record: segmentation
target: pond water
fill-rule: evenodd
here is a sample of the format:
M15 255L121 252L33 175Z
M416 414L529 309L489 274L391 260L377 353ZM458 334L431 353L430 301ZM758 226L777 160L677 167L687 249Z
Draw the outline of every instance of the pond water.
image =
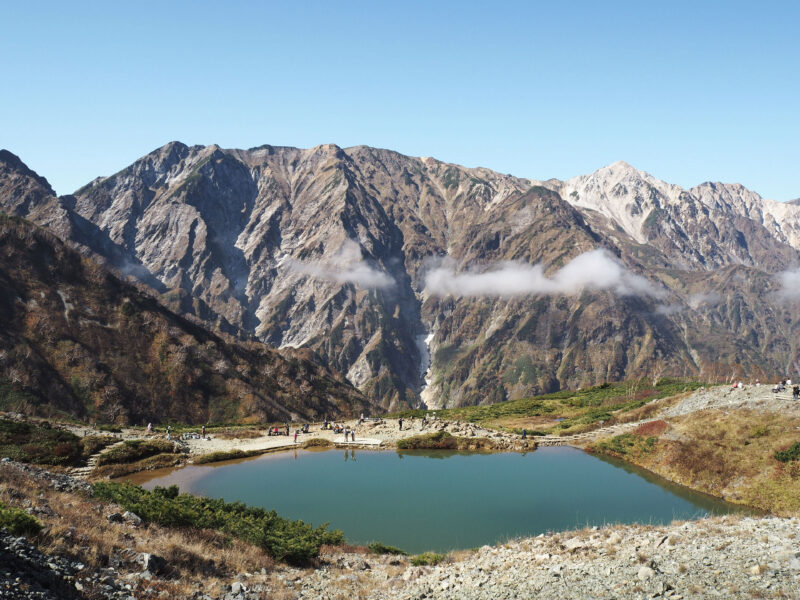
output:
M544 447L532 453L467 453L447 451L422 451L404 452L359 450L293 451L269 454L245 460L140 473L125 479L149 488L177 484L182 491L276 510L279 515L343 530L348 541L357 545L377 540L413 553L470 548L545 532L616 523L661 523L743 510L735 506L670 483L621 461L596 457L570 447Z

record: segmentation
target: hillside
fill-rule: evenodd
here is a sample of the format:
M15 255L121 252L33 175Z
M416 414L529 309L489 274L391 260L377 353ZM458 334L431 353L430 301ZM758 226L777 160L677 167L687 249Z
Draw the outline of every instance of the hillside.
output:
M738 185L706 183L686 191L621 162L567 181L533 181L363 146L343 149L331 144L308 149L269 146L240 150L171 142L111 176L98 178L69 196L54 198L14 160L0 158L4 209L47 225L79 250L154 288L174 311L196 317L234 335L252 335L272 346L311 349L330 367L389 410L424 404L434 407L482 404L645 376L693 376L711 381L737 374L763 378L789 370L797 360L800 310L793 298L800 243L800 206L771 202Z
M270 421L288 418L307 419L351 415L371 408L368 400L339 376L334 375L306 350L275 351L256 341L244 342L221 336L164 308L145 288L139 289L118 279L92 260L80 255L51 233L20 218L0 215L0 410L48 415L57 414L103 422L134 423L169 421L185 422Z

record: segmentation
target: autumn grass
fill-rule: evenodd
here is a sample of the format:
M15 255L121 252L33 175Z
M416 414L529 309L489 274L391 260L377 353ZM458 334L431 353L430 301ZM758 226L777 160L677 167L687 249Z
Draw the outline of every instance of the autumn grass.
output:
M59 466L72 466L81 463L83 451L79 438L70 432L52 427L48 422L35 423L31 422L22 422L0 419L0 457L8 457L14 460L21 462Z
M617 383L608 383L578 391L565 391L482 406L461 407L436 411L438 418L454 421L465 421L520 434L525 429L544 435L568 435L590 431L604 425L647 418L649 412L657 409L646 407L653 402L693 391L705 385L701 382L663 379L653 386L651 381L639 380ZM421 417L427 415L426 411L410 410L397 414L406 417Z
M162 453L137 461L129 463L109 464L98 466L91 472L91 478L95 480L100 479L112 479L143 471L172 467L184 464L187 456L183 454Z
M155 455L163 454L176 453L176 445L171 441L155 439L156 440L127 440L122 444L111 449L99 455L97 461L98 466L114 464L129 463L134 463Z
M220 591L240 572L260 573L263 567L268 574L254 576L251 582L268 581L276 563L263 549L222 533L198 528L171 528L150 524L136 528L124 523L109 523L105 514L119 511L119 507L84 495L55 491L43 481L28 477L13 467L0 464L0 479L4 484L0 489L0 502L16 508L27 499L37 506L50 506L54 513L37 515L44 528L35 537L36 544L42 552L68 555L92 568L107 568L111 557L122 562L117 568L121 575L141 572L141 567L136 562L136 555L141 552L154 553L166 559L170 569L166 579L149 581L132 580L132 595L138 598L189 597L199 590Z
M740 410L732 411L708 410L673 419L645 424L633 432L598 441L588 447L589 451L617 456L653 471L669 479L703 492L782 515L800 515L800 459L779 460L791 455L791 448L798 443L800 418L769 412Z

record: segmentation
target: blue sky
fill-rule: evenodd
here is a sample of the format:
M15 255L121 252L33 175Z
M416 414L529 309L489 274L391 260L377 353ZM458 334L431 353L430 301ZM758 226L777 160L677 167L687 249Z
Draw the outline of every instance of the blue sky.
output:
M20 2L0 0L0 51L4 91L0 96L0 146L11 150L51 182L58 193L68 193L97 176L111 174L170 140L244 148L265 144L310 147L322 143L365 144L533 178L568 178L622 159L662 179L687 187L708 180L741 183L767 197L783 200L800 197L800 46L797 40L800 6L797 2L491 2L147 2Z

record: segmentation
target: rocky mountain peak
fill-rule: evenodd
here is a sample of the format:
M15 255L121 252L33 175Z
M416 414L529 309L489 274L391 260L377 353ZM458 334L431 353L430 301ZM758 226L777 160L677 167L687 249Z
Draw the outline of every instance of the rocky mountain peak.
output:
M0 149L0 167L4 177L10 177L27 178L38 184L43 192L50 195L56 195L46 178L41 176L32 170L16 155L5 149Z

